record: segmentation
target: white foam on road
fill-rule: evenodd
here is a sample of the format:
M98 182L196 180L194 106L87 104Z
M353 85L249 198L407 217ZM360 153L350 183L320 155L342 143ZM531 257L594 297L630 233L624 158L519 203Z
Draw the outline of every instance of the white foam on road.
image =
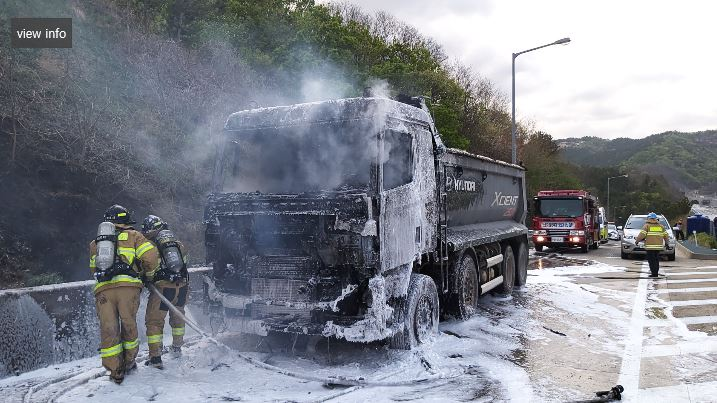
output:
M689 325L694 324L717 323L717 316L696 316L692 317L680 317L676 318L678 319Z
M653 357L659 357L707 353L713 353L717 352L717 340L703 339L705 340L685 342L667 345L653 345L645 346L642 350L642 355L644 358Z
M640 369L642 354L643 337L648 278L640 278L638 282L631 318L628 336L626 340L622 361L618 383L625 388L625 392L624 397L629 401L637 401L640 376ZM647 262L641 265L641 270L644 274L649 270Z

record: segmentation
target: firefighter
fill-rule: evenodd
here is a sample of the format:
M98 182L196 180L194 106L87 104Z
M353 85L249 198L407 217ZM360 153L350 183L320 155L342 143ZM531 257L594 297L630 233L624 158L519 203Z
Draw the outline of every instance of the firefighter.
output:
M125 375L136 368L136 358L139 344L136 317L140 302L140 294L143 286L141 277L151 278L159 267L158 251L153 244L131 226L134 222L128 210L119 205L113 205L104 214L104 222L100 224L97 238L90 243L90 269L97 282L94 287L96 309L100 324L100 354L103 366L110 372L109 378L117 384L121 384Z
M664 249L666 242L669 238L669 235L664 227L659 223L656 213L652 212L648 214L646 222L639 234L635 239L635 244L644 240L645 242L645 248L650 269L651 272L650 277L658 277L659 265L659 253Z
M142 232L158 248L161 264L153 279L153 283L158 291L168 299L183 315L189 289L188 284L188 274L186 266L187 257L183 245L176 238L166 222L156 215L149 215L143 220ZM145 364L159 369L163 368L162 357L162 343L165 320L168 311L173 341L170 350L171 354L176 357L181 356L181 348L185 331L184 319L169 309L154 292L150 292L145 319L150 358Z

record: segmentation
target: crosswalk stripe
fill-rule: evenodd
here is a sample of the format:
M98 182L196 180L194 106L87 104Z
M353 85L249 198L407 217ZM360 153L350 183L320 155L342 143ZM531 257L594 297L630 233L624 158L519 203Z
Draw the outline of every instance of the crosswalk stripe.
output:
M717 323L717 316L695 316L693 317L680 317L676 318L688 325L693 324L716 323Z
M713 282L717 282L717 278L697 279L676 279L674 280L669 278L669 276L668 275L667 281L668 283L673 284L692 283Z
M691 402L690 396L713 396L716 389L717 391L717 381L711 381L700 383L686 383L670 386L659 387L640 389L640 398L645 401L659 402L668 400L673 403Z
M717 271L707 271L703 272L693 271L682 272L676 271L666 271L666 274L668 278L675 276L679 276L698 275L704 275L708 274L713 275L717 275Z
M701 288L677 288L679 289L672 288L655 290L656 292L661 294L672 293L700 293L704 292L717 291L717 287L705 287Z
M647 278L641 277L638 281L634 302L628 329L628 335L625 341L625 347L621 363L619 378L619 383L625 387L625 396L628 400L637 398L640 379L641 353L643 345L643 339L645 316L645 309L647 298ZM646 273L648 269L647 261L641 264L641 272Z
M642 347L642 358L672 356L690 354L717 352L717 340L704 340L697 342L686 342L667 345L647 345Z
M688 306L711 305L717 305L717 299L706 299L702 300L696 300L674 301L670 301L668 304L672 306Z
M665 319L646 319L644 322L644 327L669 327L673 325L674 324L670 321Z

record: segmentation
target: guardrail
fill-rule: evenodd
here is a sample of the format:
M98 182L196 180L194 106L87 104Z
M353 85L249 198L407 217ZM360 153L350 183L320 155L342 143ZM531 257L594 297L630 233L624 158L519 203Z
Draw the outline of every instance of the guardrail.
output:
M15 375L42 367L97 355L99 343L99 325L96 315L92 288L96 282L92 280L16 289L0 290L0 371L0 378ZM190 305L193 301L200 302L202 287L201 275L207 273L210 268L190 268ZM144 314L146 305L146 295L144 292L137 319L141 342L145 342Z

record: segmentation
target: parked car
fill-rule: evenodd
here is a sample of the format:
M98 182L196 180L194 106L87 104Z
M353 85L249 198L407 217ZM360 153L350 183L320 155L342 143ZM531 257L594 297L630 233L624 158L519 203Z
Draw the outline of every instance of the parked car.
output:
M647 215L630 215L623 229L623 235L621 243L621 259L627 259L634 255L646 255L646 251L644 248L644 244L636 245L634 241L639 234L647 219ZM676 239L666 218L662 215L658 215L658 220L662 226L666 229L669 236L667 243L667 247L660 252L660 256L667 256L668 260L675 261L675 249Z
M608 235L608 239L617 241L621 240L621 235L618 229L615 224L616 223L610 222L609 221L607 225Z

